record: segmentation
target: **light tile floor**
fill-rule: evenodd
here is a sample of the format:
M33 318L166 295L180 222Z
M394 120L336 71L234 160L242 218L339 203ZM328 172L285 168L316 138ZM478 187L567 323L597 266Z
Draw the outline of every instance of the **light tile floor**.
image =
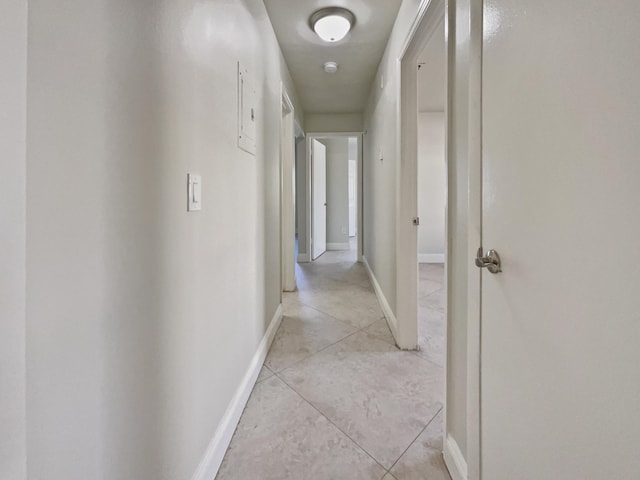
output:
M451 480L442 460L443 332L443 310L438 310L443 303L442 267L421 268L421 352L400 352L396 347L363 266L355 261L355 251L343 252L328 252L314 262L296 266L298 291L283 296L284 317L217 476L217 480L258 480L397 479Z

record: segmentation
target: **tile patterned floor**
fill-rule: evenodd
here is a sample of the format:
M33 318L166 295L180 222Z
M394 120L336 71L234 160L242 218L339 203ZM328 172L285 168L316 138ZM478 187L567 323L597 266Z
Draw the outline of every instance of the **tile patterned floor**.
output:
M298 291L283 297L284 317L217 476L217 480L325 480L330 479L451 480L442 460L443 324L443 291L441 267L421 268L420 327L421 352L405 352L397 350L363 266L355 262L355 252L328 252L314 262L296 266Z

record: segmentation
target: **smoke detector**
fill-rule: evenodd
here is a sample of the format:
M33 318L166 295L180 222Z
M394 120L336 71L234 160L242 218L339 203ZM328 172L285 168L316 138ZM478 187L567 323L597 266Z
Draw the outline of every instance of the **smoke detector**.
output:
M323 67L325 72L328 73L332 73L330 74L336 73L338 69L338 65L337 63L332 61L327 61L329 62L325 62Z

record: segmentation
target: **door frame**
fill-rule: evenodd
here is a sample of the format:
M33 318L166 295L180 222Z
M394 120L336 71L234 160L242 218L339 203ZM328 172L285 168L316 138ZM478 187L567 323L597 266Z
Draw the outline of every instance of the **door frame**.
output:
M468 480L481 480L481 474L481 346L481 304L482 272L472 263L476 256L477 250L482 244L482 58L483 38L483 0L469 0L469 22L466 26L468 38L468 96L467 103L468 113L467 124L468 128L467 137L468 144L467 171L468 207L467 230L468 235L467 246L468 265L467 288L467 462ZM448 55L452 58L455 52L454 48L449 48Z
M398 57L398 124L397 128L398 182L396 229L397 287L397 340L399 347L415 348L417 341L417 253L417 231L412 222L413 217L417 217L418 204L417 165L417 106L418 102L417 69L418 57L443 18L445 22L446 67L445 90L445 154L447 169L447 209L445 215L445 250L447 297L447 337L450 330L452 293L448 270L452 268L449 256L450 243L449 232L455 229L455 221L449 209L455 187L468 189L469 194L467 226L468 236L467 247L469 259L473 259L481 237L481 138L482 8L483 0L469 0L468 11L469 24L456 25L456 2L448 0L421 0L415 19L408 32ZM447 417L447 385L450 377L448 358L445 364L445 393L444 457L454 479L480 480L480 474L480 292L481 286L479 271L469 263L467 274L467 367L466 430L467 452L465 460L455 441L448 436ZM455 61L461 53L468 53L468 83L462 86L469 97L455 101L465 101L468 114L468 130L463 141L468 144L466 180L456 180L455 160L452 156L452 146L460 139L456 138L452 116L457 73ZM468 46L458 45L460 36L467 37Z
M281 246L281 290L288 292L295 291L296 287L295 264L295 189L294 185L295 179L295 114L293 104L283 85L281 83L281 109L282 113L280 131L280 192Z
M363 173L363 132L308 132L306 136L306 165L307 169L306 182L306 215L307 233L306 250L309 254L309 261L311 261L311 247L313 235L312 224L312 217L313 213L312 204L312 185L311 158L312 140L318 140L336 137L356 137L358 142L357 175L357 220L357 261L362 263L363 249L363 217L362 213L363 205L362 189Z

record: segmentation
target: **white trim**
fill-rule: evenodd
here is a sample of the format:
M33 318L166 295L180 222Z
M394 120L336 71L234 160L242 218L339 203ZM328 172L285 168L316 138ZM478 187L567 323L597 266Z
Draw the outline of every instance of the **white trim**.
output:
M386 319L387 323L397 344L397 320L386 298L382 289L365 256L362 257L362 262L368 274L378 300ZM405 349L416 349L415 345ZM401 348L403 346L397 345Z
M418 254L418 263L440 263L440 264L444 263L445 259L445 255L443 254Z
M468 188L467 251L468 258L475 256L478 247L482 245L482 59L483 37L483 0L472 0L463 8L468 9L468 21L455 27L460 34L469 37L467 59L468 70L467 97L468 114L467 123L467 181L464 187ZM482 447L481 441L481 274L472 266L468 269L467 282L467 390L466 416L467 422L466 461L468 477L472 480L482 479L481 468ZM453 57L458 54L455 41L451 39L453 44L448 54ZM455 65L446 74L455 77ZM451 142L457 142L452 137Z
M421 0L415 17L408 31L402 46L400 50L399 58L403 58L412 44L417 31L421 25L421 23L430 4L432 0Z
M456 441L451 435L448 435L445 442L443 455L445 463L453 480L468 480L467 471L467 465L463 455L462 454Z
M224 415L221 420L211 441L196 471L192 476L192 480L209 480L215 478L238 423L251 393L282 318L282 305L279 305L264 336L255 353L249 366Z
M294 187L295 155L295 115L293 105L286 91L283 83L281 83L281 94L282 112L280 128L280 209L281 243L281 286L284 291L295 291L296 287L295 268L295 191Z
M298 253L297 262L300 263L307 263L311 261L310 259L310 255L307 253Z
M396 162L396 219L395 223L396 293L397 343L404 346L416 345L418 340L418 240L417 229L412 219L418 216L418 78L417 65L419 56L445 16L445 0L422 0L414 22L405 40L396 64L398 79L395 93L397 98L396 155L400 161Z
M346 250L350 250L350 245L347 241L347 243L327 243L326 246L327 250L334 250L339 251Z

